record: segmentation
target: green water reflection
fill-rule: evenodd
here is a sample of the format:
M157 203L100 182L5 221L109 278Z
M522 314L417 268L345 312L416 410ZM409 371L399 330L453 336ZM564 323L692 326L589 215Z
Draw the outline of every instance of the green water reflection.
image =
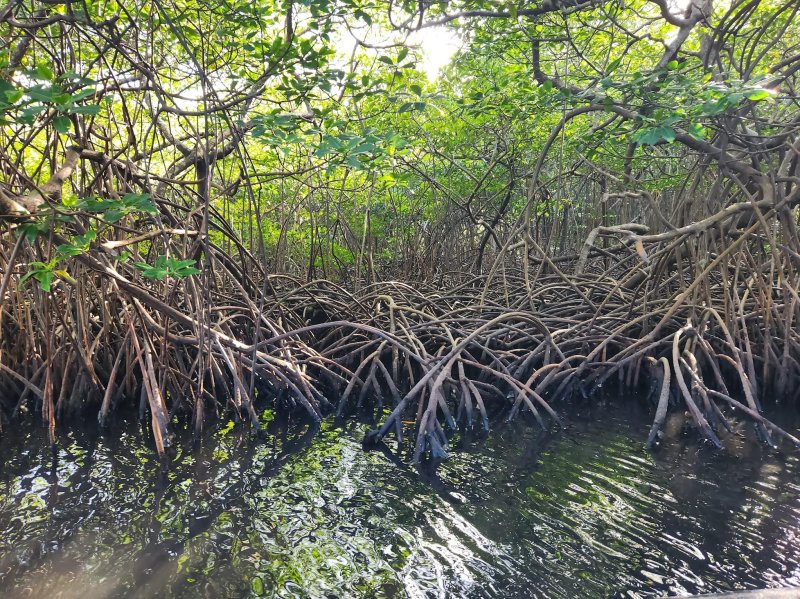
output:
M620 410L573 415L568 431L551 435L522 423L500 426L483 442L462 442L440 468L417 471L387 452L364 452L359 444L365 425L325 423L318 431L304 423L272 424L257 438L228 425L220 426L198 450L188 434L178 434L167 469L161 469L138 422L123 423L101 436L75 428L63 435L55 454L47 448L41 430L33 428L0 440L0 595L6 597L486 597L639 597L742 588L800 585L800 462L796 453L768 450L731 437L726 453L713 453L672 423L672 441L654 454L643 449L648 415L633 404Z

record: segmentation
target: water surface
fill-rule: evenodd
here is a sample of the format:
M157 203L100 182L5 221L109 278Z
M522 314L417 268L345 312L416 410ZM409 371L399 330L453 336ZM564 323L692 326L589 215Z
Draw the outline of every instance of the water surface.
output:
M737 589L800 585L800 455L790 450L770 450L738 438L728 438L726 452L713 452L681 429L680 415L667 424L668 443L654 453L644 449L650 415L635 402L599 404L590 412L571 414L567 431L549 434L522 422L497 426L486 440L460 442L440 468L417 470L389 452L363 452L360 443L366 425L325 423L318 431L306 423L271 423L258 438L223 422L197 450L188 433L176 435L167 470L159 466L145 430L133 419L101 435L77 425L62 433L55 453L45 443L45 432L33 425L0 438L0 596L7 597L447 597L650 597Z

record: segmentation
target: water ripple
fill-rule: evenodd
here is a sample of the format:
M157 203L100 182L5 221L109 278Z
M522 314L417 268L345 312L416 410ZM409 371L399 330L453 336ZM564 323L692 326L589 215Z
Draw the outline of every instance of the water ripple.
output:
M359 440L366 426L357 425L344 432L327 422L318 432L303 424L273 426L259 439L223 426L197 451L188 435L178 435L168 470L160 469L143 428L133 421L106 435L78 431L62 437L55 455L47 447L40 429L21 430L3 441L6 460L0 467L0 592L1 596L116 597L469 597L645 597L800 584L800 458L728 438L726 454L713 453L671 421L672 441L654 454L643 450L649 415L633 408L574 421L567 431L553 436L521 423L502 426L485 441L458 440L449 460L437 469L414 470L389 454L363 452Z

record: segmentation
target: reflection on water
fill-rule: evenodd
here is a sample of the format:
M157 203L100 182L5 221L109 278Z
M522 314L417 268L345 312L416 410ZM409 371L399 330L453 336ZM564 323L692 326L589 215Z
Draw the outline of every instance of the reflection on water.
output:
M497 427L485 441L464 442L438 470L418 472L386 452L364 452L359 445L365 426L349 423L345 431L328 422L317 432L305 424L271 425L256 439L229 426L221 427L197 450L188 435L178 435L168 469L160 469L148 440L136 423L125 423L103 435L77 430L64 434L55 453L46 447L44 432L37 429L11 434L0 440L0 596L9 597L344 597L641 597L800 584L800 460L797 453L768 450L732 437L724 455L705 449L674 421L668 429L675 438L654 454L642 448L649 422L633 403L571 418L570 430L553 436L521 423Z

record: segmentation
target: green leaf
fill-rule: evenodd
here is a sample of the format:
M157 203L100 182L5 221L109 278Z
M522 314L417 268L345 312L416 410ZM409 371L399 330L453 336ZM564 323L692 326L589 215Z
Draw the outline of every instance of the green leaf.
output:
M42 63L36 66L35 72L36 76L40 79L49 81L53 80L53 73L49 66Z
M68 112L75 114L86 115L95 115L99 114L101 107L98 105L82 105L78 106L72 106L68 108Z
M742 100L746 96L742 93L734 93L727 96L728 105L732 107L733 106L737 106Z
M759 101L771 98L772 94L768 90L764 89L760 89L751 91L746 94L746 99L753 101Z
M76 103L86 98L95 94L96 90L93 88L86 88L74 94L70 98L71 103Z
M60 88L56 86L51 86L37 85L26 90L26 93L32 100L44 102L54 102L56 99L62 92Z
M402 113L414 111L420 111L424 110L426 106L426 102L407 102L400 106L397 113Z
M55 277L55 272L48 270L44 271L39 271L34 273L34 277L39 283L41 289L46 292L50 292L52 287L52 282Z
M77 282L68 272L62 269L55 269L53 272L60 278L65 280L75 285Z
M354 13L355 17L360 19L368 25L372 25L372 19L370 15L364 11L360 9L356 9Z
M21 99L24 95L24 90L20 89L14 89L5 91L6 100L8 104L12 105Z
M687 129L688 134L695 139L700 140L705 140L705 129L702 125L695 123L691 123Z
M88 249L89 245L96 240L97 236L97 231L93 228L89 228L85 234L73 237L73 241L81 247Z
M377 149L374 143L366 141L360 143L354 148L349 153L356 154L370 154L375 153Z
M18 228L25 236L28 243L33 243L38 235L48 231L48 227L42 222L29 222L20 225Z
M168 272L166 268L160 267L155 267L143 262L138 262L134 265L142 271L142 276L147 279L156 280L163 280L167 276Z
M361 162L358 157L353 155L354 156L348 156L346 160L346 164L350 167L356 170L359 170L363 168L363 164Z
M60 133L68 134L70 127L71 123L68 117L61 115L53 119L53 125L56 130Z
M61 257L69 257L78 255L83 253L83 250L79 247L75 245L69 244L62 244L56 247L57 254Z
M52 268L56 265L54 260L47 264L40 262L33 262L29 263L31 270L21 277L19 284L20 288L29 280L32 278L38 282L41 289L46 292L50 292L52 287L52 282L55 277L55 273Z
M142 194L128 193L119 200L88 197L77 200L75 208L93 213L102 214L102 218L106 221L112 223L117 222L126 216L133 213L145 213L152 216L156 215L158 211L147 193Z
M148 193L137 194L135 193L129 193L122 197L122 202L125 206L128 212L139 211L154 216L158 213L158 209L152 201Z
M0 107L4 104L8 105L12 105L18 101L24 94L24 90L18 89L10 82L0 79Z
M36 105L34 106L28 106L22 111L18 120L24 124L32 124L37 116L42 112L46 110L46 106L42 105Z
M184 278L192 275L197 274L201 271L193 266L196 262L193 260L178 260L174 258L168 258L165 256L157 256L154 266L143 262L135 262L135 266L141 271L144 278L156 280L162 280L168 276L178 278Z
M640 145L655 145L663 141L670 143L674 142L676 136L676 132L671 126L661 125L661 126L640 130L634 137L634 141Z
M341 149L342 145L340 141L336 137L330 136L326 136L320 143L315 151L315 156L319 157L323 157L334 151Z
M676 137L676 132L672 127L668 126L663 126L659 128L659 132L661 136L661 138L670 143L674 142Z
M202 272L194 266L195 262L194 260L185 260L183 261L178 261L171 265L171 271L173 275L183 278Z
M608 64L605 70L606 75L610 74L618 68L621 63L623 57L619 57Z

